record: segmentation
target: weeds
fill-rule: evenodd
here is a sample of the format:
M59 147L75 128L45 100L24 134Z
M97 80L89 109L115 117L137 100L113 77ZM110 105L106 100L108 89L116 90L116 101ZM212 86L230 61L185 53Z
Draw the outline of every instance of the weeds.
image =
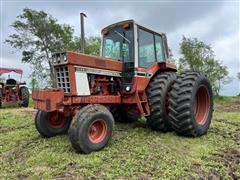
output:
M197 138L189 138L177 136L174 132L162 133L153 131L147 128L142 120L131 124L117 123L115 129L113 138L111 144L101 151L86 155L76 153L73 149L66 135L45 139L40 136L34 126L34 119L35 111L31 108L5 108L1 109L0 128L0 179L33 178L41 178L45 179L56 178L70 178L87 179L85 178L101 179L105 178L110 179L157 179L161 178L165 179L186 178L224 178L228 179L240 177L240 169L239 165L240 131L239 127L240 117L240 112L223 112L215 111L211 126L207 135ZM236 104L239 99L232 98L229 100L216 100L216 104L220 106L228 106L232 103Z

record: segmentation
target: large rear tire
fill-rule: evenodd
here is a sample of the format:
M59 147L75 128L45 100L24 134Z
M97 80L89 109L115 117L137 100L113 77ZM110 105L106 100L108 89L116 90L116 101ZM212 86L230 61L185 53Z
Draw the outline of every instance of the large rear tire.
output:
M73 117L63 117L65 116L61 113L55 112L48 112L40 111L40 110L36 113L35 118L35 124L36 128L41 135L41 136L46 137L52 137L57 135L64 134L66 133L70 125L72 118Z
M170 122L172 127L178 134L188 136L199 136L207 133L208 129L210 125L212 116L213 108L213 95L211 85L209 81L205 75L201 73L197 72L185 72L177 77L177 79L172 88L170 95L170 104L169 108L170 112Z
M28 107L29 103L29 93L28 88L24 86L23 88L22 86L20 90L21 92L22 101L21 106L26 107Z
M174 82L176 78L176 73L174 72L163 72L158 74L154 77L153 78L149 84L147 90L147 95L151 113L147 118L147 124L151 129L164 132L168 131L170 128L169 121L169 117L168 113L169 113L168 109L169 99L169 93L171 89L171 87Z
M79 113L76 114L73 120L69 129L69 138L72 145L74 149L78 152L84 153L86 154L103 149L106 145L107 146L111 139L114 125L114 120L112 115L109 110L105 107L101 105L94 104L90 104L82 108Z

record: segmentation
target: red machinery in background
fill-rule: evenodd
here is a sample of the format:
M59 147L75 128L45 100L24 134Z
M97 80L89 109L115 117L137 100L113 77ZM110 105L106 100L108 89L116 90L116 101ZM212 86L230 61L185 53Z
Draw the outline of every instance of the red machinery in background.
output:
M7 104L13 103L17 103L22 106L24 107L28 107L29 101L29 92L25 82L21 82L21 79L23 72L21 69L9 68L0 68L0 76L2 76L2 74L14 72L21 75L20 80L20 82L12 78L8 77L6 80L2 79L0 81L0 108L2 105L2 103Z

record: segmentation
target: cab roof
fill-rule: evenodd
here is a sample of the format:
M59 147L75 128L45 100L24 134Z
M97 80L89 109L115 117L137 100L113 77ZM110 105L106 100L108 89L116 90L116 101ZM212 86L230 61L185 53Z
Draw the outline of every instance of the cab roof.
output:
M139 24L135 21L133 19L127 20L126 20L115 23L108 26L102 29L101 33L104 34L102 33L111 29L120 25L122 25L128 23L136 24L138 26L142 27L144 29L154 32L158 34L163 35L164 33L156 31L152 29L145 26L143 26Z

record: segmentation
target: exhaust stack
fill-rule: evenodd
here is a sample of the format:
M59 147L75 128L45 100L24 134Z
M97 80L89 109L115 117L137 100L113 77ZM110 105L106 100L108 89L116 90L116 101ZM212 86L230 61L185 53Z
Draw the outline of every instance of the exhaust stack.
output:
M84 53L85 51L85 41L84 26L84 17L87 17L86 14L82 13L80 13L80 17L81 31L81 41L80 39L81 43L80 41L81 45L80 43L81 51L80 49L81 53Z

